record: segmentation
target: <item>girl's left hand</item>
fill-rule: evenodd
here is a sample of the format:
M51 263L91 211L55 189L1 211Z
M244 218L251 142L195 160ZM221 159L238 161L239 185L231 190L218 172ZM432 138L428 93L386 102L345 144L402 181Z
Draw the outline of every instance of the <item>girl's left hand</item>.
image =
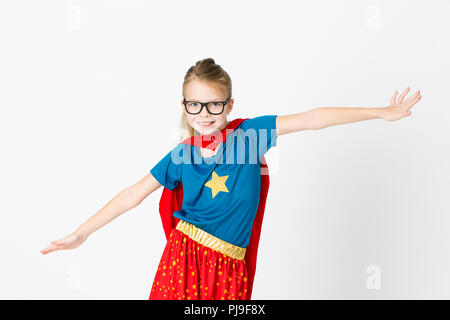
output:
M407 89L396 99L398 91L397 89L391 99L391 103L388 107L384 107L380 117L387 121L393 121L398 120L404 117L412 115L410 110L421 98L420 92L419 90L413 95L404 101L403 100L409 91L411 87L407 87Z

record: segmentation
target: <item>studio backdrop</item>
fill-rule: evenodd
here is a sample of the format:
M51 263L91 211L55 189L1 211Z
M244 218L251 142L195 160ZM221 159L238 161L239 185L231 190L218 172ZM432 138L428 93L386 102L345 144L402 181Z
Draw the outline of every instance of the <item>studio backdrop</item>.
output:
M315 130L305 130L278 137L277 145L266 154L270 172L270 182L259 248L252 299L337 299L450 298L450 206L448 200L450 174L449 139L450 107L448 93L450 82L449 0L428 1L202 1L23 1L4 0L0 2L0 248L0 299L147 299L166 240L158 210L161 187L138 205L94 233L78 248L41 255L41 248L73 231L122 190L146 176L151 168L178 143L183 79L187 69L200 59L211 57L231 75L235 104L228 120L266 115L285 115L323 107L386 107L394 90L420 89L424 97L409 117L393 123L377 119Z

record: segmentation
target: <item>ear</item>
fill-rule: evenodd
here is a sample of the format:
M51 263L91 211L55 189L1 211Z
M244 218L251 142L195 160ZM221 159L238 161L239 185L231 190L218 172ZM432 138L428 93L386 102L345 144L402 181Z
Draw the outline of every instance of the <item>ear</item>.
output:
M231 98L227 105L228 111L227 115L232 111L234 102L234 101L233 97L232 100Z

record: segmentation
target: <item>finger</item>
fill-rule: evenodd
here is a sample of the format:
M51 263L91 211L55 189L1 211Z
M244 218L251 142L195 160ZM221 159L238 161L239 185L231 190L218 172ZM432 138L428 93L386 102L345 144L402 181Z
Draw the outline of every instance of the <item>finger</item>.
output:
M46 254L52 251L50 248L46 248L39 251L43 254Z
M41 251L42 254L46 254L52 252L56 250L60 250L60 248L54 245L51 245L42 250Z
M416 97L415 98L415 99L410 101L409 104L409 105L406 110L408 110L412 108L421 98L423 96L419 95Z
M416 93L407 99L406 98L405 103L407 103L414 100L419 96L420 92L421 91L417 90Z
M50 245L45 248L46 249L41 250L41 252L46 253L48 253L54 250L54 248L56 248L55 246L51 245Z
M409 85L405 90L400 96L398 102L397 100L397 104L402 104L403 102L404 97L406 96L410 89Z
M63 243L54 241L51 241L52 245L59 247L63 245Z
M51 241L51 243L59 246L60 245L62 245L66 243L66 241L67 237L53 241Z
M395 104L395 100L398 93L398 89L397 91L396 89L391 99L390 103L391 105Z

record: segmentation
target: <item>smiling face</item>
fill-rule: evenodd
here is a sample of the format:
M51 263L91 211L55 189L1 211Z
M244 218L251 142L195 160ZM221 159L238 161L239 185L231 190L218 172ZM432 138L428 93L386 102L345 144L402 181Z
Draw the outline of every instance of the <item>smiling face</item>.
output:
M190 126L194 128L199 133L202 135L212 134L216 130L221 131L228 125L227 115L232 111L234 100L232 97L225 106L224 111L218 115L208 113L210 112L204 106L199 114L188 114L182 101L181 103L183 111L186 115L187 120ZM228 97L224 89L219 86L203 81L196 79L194 79L186 84L184 92L186 101L208 102L215 101L225 101ZM205 124L205 122L213 122L210 124Z

